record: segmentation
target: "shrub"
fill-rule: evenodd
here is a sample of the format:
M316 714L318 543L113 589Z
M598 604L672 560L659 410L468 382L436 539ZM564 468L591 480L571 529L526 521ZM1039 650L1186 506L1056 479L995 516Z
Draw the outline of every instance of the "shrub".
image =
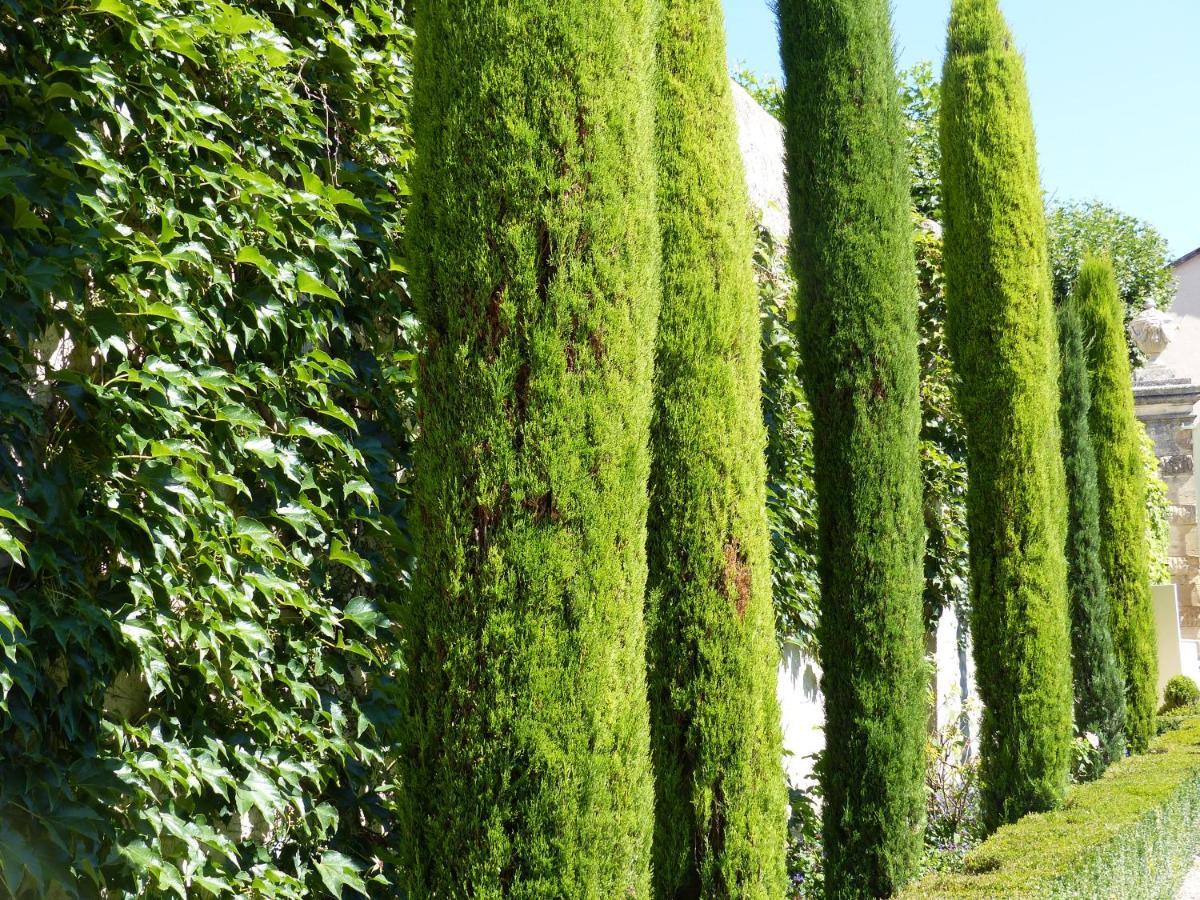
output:
M1083 320L1085 341L1088 348L1092 395L1090 423L1097 456L1100 493L1101 554L1109 595L1113 638L1124 676L1127 707L1127 736L1132 749L1143 753L1155 732L1154 717L1157 704L1157 646L1151 601L1146 480L1142 446L1143 437L1134 409L1131 368L1126 350L1123 311L1112 266L1107 260L1094 258L1085 261L1079 273L1071 300Z
M1124 755L1125 696L1122 673L1113 642L1107 590L1101 556L1099 495L1096 456L1089 423L1091 400L1087 360L1080 317L1072 305L1060 309L1059 328L1061 355L1061 410L1063 454L1067 482L1069 506L1067 555L1069 576L1072 662L1075 702L1075 724L1078 731L1096 736L1098 746L1096 762L1085 767L1089 773L1099 774L1105 766Z
M658 151L663 291L657 343L655 416L652 424L647 597L648 674L655 783L654 894L661 897L687 895L778 898L785 883L786 792L776 687L779 662L772 605L761 382L760 316L752 268L753 238L728 77L720 0L667 0L660 7L658 30Z
M1046 230L1024 66L995 0L954 0L944 74L941 128L948 338L960 384L960 408L966 423L970 480L968 500L972 594L971 620L979 689L984 705L981 739L984 820L992 828L1032 811L1052 808L1061 800L1067 781L1072 733L1072 702L1065 558L1066 500L1058 417L1058 354L1047 264Z
M1164 701L1160 712L1165 713L1179 710L1193 705L1200 701L1200 688L1193 679L1183 675L1178 675L1169 679L1164 690Z
M413 116L418 151L410 226L411 284L425 330L418 393L422 432L415 465L415 535L421 554L405 609L407 725L403 763L414 896L643 897L649 894L653 807L643 621L649 432L660 240L654 211L653 5L641 0L530 0L518 3L425 0L417 5Z
M814 417L816 476L820 517L821 618L819 634L826 716L826 749L820 775L824 797L825 880L829 896L887 896L914 873L920 854L923 813L922 758L925 719L923 674L921 473L918 447L920 415L916 285L904 126L900 110L886 0L784 0L779 5L782 51L789 89L785 97L794 268L799 285L800 326L806 387Z
M1182 727L1158 739L1151 754L1127 758L1113 765L1101 779L1073 787L1062 810L1033 815L1001 829L967 856L962 874L932 876L915 884L901 897L922 900L1031 898L1174 897L1194 858L1198 842L1194 824L1200 814L1200 722L1191 719Z

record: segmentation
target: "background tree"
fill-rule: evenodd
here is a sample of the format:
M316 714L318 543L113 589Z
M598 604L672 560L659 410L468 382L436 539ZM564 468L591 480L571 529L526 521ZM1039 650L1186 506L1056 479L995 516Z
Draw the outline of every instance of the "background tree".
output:
M776 687L778 658L771 598L770 547L766 514L766 463L760 380L761 355L758 298L751 266L753 236L727 72L721 0L666 0L660 7L658 30L658 149L663 289L657 347L656 399L651 441L647 614L651 735L655 774L654 894L659 897L778 898L785 888L786 794Z
M799 285L805 384L814 414L822 595L819 635L826 717L826 748L820 774L823 789L827 894L832 897L887 896L913 874L920 852L924 805L922 776L925 721L921 608L922 543L916 293L907 168L887 0L783 0L779 5L781 44L788 85L785 108L795 270Z
M643 630L649 425L660 240L654 214L652 8L640 0L549 0L481 4L472 0L427 0L417 9L414 122L418 153L410 228L412 287L425 330L418 396L423 431L416 458L416 542L422 552L404 616L408 731L403 769L415 896L503 896L646 897L649 892L653 803Z
M1089 256L1107 256L1112 263L1127 322L1150 305L1166 311L1174 301L1175 283L1170 266L1171 259L1167 240L1149 223L1098 200L1084 202L1069 202L1055 207L1048 216L1052 269L1056 299L1061 303L1069 297L1082 263Z
M1068 495L1068 537L1067 552L1076 730L1096 735L1100 742L1101 764L1095 775L1124 754L1125 695L1122 671L1114 649L1105 575L1101 560L1100 507L1096 457L1089 419L1092 404L1087 359L1080 316L1073 303L1059 311L1059 333L1061 357L1061 418L1063 434L1063 453Z
M1155 732L1154 718L1157 701L1157 649L1149 580L1150 573L1145 474L1142 453L1142 434L1135 413L1123 311L1113 266L1107 259L1091 258L1085 261L1076 280L1071 301L1080 313L1089 354L1092 394L1090 423L1097 456L1100 499L1101 557L1108 586L1113 638L1125 679L1128 741L1133 750L1144 753Z
M941 133L949 342L961 383L959 396L968 436L972 624L979 691L985 705L982 727L983 814L988 828L1058 804L1065 790L1070 753L1072 704L1065 560L1066 499L1058 420L1058 355L1047 258L1045 223L1024 67L995 0L954 0L944 75Z

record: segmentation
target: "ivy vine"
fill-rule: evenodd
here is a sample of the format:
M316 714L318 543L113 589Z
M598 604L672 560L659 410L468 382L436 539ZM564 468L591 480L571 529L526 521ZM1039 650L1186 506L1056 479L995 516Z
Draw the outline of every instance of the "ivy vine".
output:
M352 893L391 896L394 782L386 753L394 726L395 630L389 613L408 571L404 524L414 331L398 249L411 147L407 118L409 32L399 2L363 0L94 0L2 0L0 7L0 453L0 895L89 897L212 896L306 897Z

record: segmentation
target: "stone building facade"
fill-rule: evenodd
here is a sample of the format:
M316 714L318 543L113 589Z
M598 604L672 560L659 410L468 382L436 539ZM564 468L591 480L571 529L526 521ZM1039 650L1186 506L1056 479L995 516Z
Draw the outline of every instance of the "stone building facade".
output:
M1136 318L1131 325L1131 335L1148 360L1148 365L1136 374L1134 390L1137 413L1154 442L1162 476L1167 485L1171 519L1170 564L1173 583L1177 589L1182 640L1189 643L1200 641L1200 531L1197 513L1197 454L1195 428L1200 405L1200 379L1193 375L1190 366L1178 372L1170 361L1200 362L1200 343L1194 342L1190 333L1180 334L1178 317L1151 309ZM1200 664L1200 660L1189 660L1184 663Z

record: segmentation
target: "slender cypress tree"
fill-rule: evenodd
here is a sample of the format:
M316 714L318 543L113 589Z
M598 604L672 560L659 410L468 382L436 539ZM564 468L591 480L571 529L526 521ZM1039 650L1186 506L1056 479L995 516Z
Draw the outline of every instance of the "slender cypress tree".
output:
M1105 259L1086 259L1077 278L1073 300L1083 320L1088 349L1092 394L1090 422L1098 463L1101 557L1107 582L1114 642L1124 675L1127 707L1126 732L1130 748L1143 753L1154 735L1157 694L1157 648L1149 581L1149 557L1145 475L1141 454L1141 432L1134 410L1131 369L1126 348L1123 309L1111 263Z
M1059 333L1061 357L1061 414L1063 450L1069 504L1067 557L1076 725L1080 731L1093 733L1099 739L1104 767L1124 754L1125 698L1122 671L1114 649L1105 576L1101 560L1100 509L1096 456L1089 419L1091 404L1087 357L1082 334L1082 321L1074 304L1066 304L1059 311Z
M947 327L952 356L960 378L960 405L967 428L973 636L979 689L985 705L981 731L981 766L984 821L989 828L1059 804L1066 789L1072 729L1072 700L1065 554L1067 505L1059 423L1058 352L1049 277L1046 227L1024 66L995 0L953 0L943 84L941 132L944 184Z
M904 127L899 106L887 0L779 0L780 31L787 82L785 112L795 268L799 282L805 381L814 416L816 476L820 516L821 619L818 632L826 713L826 747L822 767L827 894L831 897L889 896L913 873L922 844L925 689L923 681L923 531L919 453L919 379L916 282Z
M411 283L425 329L419 376L420 445L417 452L414 525L419 558L406 616L407 735L403 770L413 897L648 897L653 810L643 616L653 350L659 282L653 151L653 6L642 0L422 0L417 11L414 120L418 155L410 226Z
M720 0L662 0L658 30L658 117L659 205L663 242L663 294L657 348L657 397L651 444L653 459L650 496L648 621L651 727L656 793L654 876L656 897L779 898L785 892L786 791L776 690L778 657L771 600L770 549L766 515L765 427L762 418L760 324L752 266L753 239L729 83Z

